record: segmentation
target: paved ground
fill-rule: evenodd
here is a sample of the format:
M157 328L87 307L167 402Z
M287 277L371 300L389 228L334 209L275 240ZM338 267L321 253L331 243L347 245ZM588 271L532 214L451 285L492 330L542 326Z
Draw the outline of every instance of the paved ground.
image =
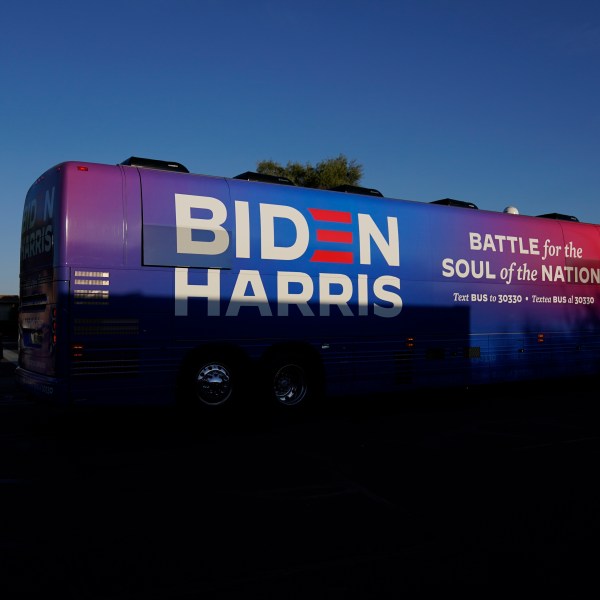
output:
M600 524L600 494L596 484L599 454L596 380L470 390L439 399L349 399L296 422L266 417L259 420L184 422L168 410L53 411L24 400L13 387L10 362L0 364L0 595L4 598L44 598L51 594L64 599L313 598L396 598L402 595L468 593L480 595L576 594L579 587L596 581Z

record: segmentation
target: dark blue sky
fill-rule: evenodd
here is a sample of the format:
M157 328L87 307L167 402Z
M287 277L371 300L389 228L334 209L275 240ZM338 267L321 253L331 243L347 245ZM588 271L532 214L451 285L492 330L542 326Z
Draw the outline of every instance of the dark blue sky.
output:
M133 155L183 162L192 172L227 176L254 169L259 160L314 162L344 154L364 166L363 185L377 188L387 196L425 201L448 197L472 201L482 209L500 211L515 204L523 215L559 212L577 215L581 221L600 222L600 1L477 0L330 0L293 2L284 0L105 0L101 2L26 0L3 4L0 43L0 159L3 217L0 222L0 294L18 293L18 256L22 205L28 188L44 170L66 159L116 164Z

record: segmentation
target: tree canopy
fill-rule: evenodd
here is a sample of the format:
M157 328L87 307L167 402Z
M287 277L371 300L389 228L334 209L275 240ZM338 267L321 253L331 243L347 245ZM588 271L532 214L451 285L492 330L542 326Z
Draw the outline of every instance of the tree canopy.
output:
M363 167L354 160L349 160L345 155L341 154L339 156L322 160L314 166L308 163L304 164L289 161L285 166L271 160L262 160L257 163L257 173L286 177L299 186L312 188L327 189L342 185L358 185L363 173Z

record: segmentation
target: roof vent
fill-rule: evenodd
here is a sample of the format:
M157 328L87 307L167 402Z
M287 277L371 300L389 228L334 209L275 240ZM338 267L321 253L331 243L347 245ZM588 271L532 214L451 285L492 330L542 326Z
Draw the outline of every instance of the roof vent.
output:
M179 163L171 161L165 161L132 156L119 164L123 165L146 168L178 172L189 173L189 170L183 165Z
M538 215L539 217L546 218L576 222L579 222L579 219L575 216L558 213L550 213L546 214Z
M278 184L295 186L295 185L291 180L287 178L282 176L278 176L248 171L235 176L233 179L237 179L270 183L274 183Z
M329 188L330 191L336 191L355 194L368 195L380 197L383 197L383 194L379 191L375 189L356 186L346 184L335 186L336 187Z
M454 199L450 198L446 198L429 202L433 204L438 204L450 206L460 207L474 209L478 209L478 207L473 203Z

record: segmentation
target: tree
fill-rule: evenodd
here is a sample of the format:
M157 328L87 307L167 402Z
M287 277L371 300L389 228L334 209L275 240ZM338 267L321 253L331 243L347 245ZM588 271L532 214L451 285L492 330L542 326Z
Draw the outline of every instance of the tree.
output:
M308 163L304 165L297 162L288 162L285 167L273 160L264 160L257 163L257 173L287 177L297 185L304 187L327 189L345 184L352 185L358 185L363 173L363 167L354 160L349 160L341 153L338 157L323 160L314 166Z

